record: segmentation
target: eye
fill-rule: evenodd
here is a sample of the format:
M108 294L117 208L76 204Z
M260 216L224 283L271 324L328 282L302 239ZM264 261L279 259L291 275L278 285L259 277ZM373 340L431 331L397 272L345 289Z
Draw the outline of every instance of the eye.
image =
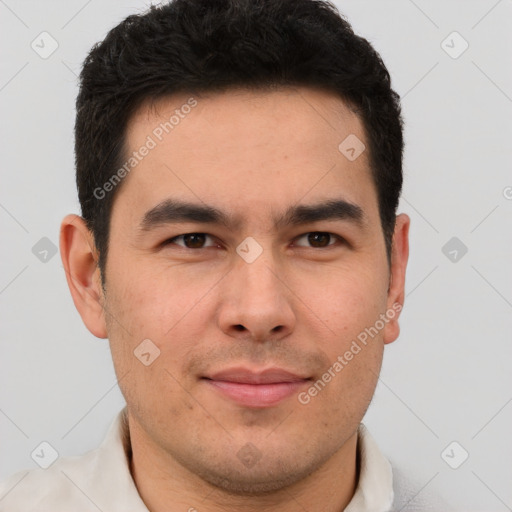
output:
M207 246L204 245L206 238L213 238L209 235L204 233L187 233L172 238L165 241L163 245L167 245L174 244L189 249L199 249L216 246L214 244Z
M325 232L311 232L303 235L297 238L296 240L300 240L306 238L308 243L311 244L309 247L318 248L323 248L335 245L336 240L344 244L344 239L337 235L331 233ZM299 246L304 247L304 245L298 244ZM329 243L333 241L335 243Z
M165 246L174 244L187 249L202 249L216 246L212 236L205 233L186 233L166 240L163 244ZM337 240L340 243L345 243L345 240L341 237L332 233L326 232L309 232L295 239L296 240L295 245L302 247L317 248L326 248L335 245ZM306 245L296 242L306 238ZM205 245L208 238L213 242L209 245Z

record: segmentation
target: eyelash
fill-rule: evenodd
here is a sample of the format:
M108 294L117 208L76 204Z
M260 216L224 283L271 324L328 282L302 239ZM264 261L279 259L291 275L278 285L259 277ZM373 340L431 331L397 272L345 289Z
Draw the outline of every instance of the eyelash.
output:
M302 238L311 234L315 234L328 235L336 240L343 245L347 244L346 240L340 236L330 232L313 231L302 234L294 239L297 240ZM213 239L216 238L206 233L196 232L192 232L176 236L164 241L162 245L167 246L173 244L176 240L181 239L188 235L204 235ZM305 247L312 249L326 249L340 244L330 243L324 247ZM196 249L183 246L180 245L179 247L193 251L210 248L213 246L196 248ZM303 245L298 247L304 247Z

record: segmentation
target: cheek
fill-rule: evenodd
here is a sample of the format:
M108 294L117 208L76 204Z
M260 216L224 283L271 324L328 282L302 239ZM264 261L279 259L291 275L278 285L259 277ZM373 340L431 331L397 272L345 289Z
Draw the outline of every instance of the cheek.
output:
M206 291L212 290L219 279L214 273L193 274L183 266L153 266L134 263L118 267L124 271L113 272L109 281L106 309L111 313L107 327L113 358L119 373L134 370L140 373L141 366L134 353L142 342L149 339L154 346L153 351L159 355L150 368L165 365L174 375L179 369L180 364L201 337L201 331L206 324L209 313L204 308L211 303L205 295ZM145 371L141 377L145 382L153 372Z
M142 336L159 338L175 324L198 299L205 285L194 279L187 279L179 265L171 266L157 266L135 260L121 264L116 272L112 272L108 290L111 297L110 305L122 319L127 331L138 337Z
M309 289L313 291L306 300L310 308L322 319L324 326L328 327L327 335L320 338L318 345L325 353L331 365L325 369L326 392L322 391L323 398L331 402L333 415L338 407L342 416L344 407L348 413L367 406L373 394L382 361L384 330L379 319L381 314L385 312L387 291L384 276L371 270L356 272L352 269L337 268L325 281L311 280ZM318 387L323 389L321 383Z
M304 301L325 323L331 330L333 335L341 343L349 337L355 337L364 329L373 325L386 306L387 288L382 275L375 271L361 269L347 268L340 267L332 268L326 273L308 278L307 285L303 282Z

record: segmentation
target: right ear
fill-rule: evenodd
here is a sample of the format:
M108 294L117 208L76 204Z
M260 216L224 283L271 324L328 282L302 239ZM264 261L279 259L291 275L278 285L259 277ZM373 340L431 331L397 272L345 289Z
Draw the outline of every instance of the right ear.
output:
M107 332L103 305L104 299L98 263L98 254L95 246L94 239L83 218L77 215L69 214L63 219L60 229L60 250L62 262L65 270L67 282L76 308L88 330L95 336L99 338L107 338Z

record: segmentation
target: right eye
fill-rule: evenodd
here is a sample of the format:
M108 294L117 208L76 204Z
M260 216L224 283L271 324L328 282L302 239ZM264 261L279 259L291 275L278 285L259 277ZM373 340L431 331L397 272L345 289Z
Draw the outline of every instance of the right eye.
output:
M164 242L163 245L166 246L173 244L178 245L186 249L201 249L215 246L215 244L208 246L204 246L205 241L210 235L203 233L187 233L169 239Z

